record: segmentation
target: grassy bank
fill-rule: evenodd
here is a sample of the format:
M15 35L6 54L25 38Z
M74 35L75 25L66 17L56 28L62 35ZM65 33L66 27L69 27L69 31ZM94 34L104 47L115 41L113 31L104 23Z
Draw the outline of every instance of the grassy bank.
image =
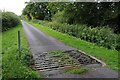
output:
M26 61L25 57L29 54L30 54L29 49L28 51L27 41L25 37L25 35L22 29L21 25L18 26L13 28L5 32L3 32L1 36L2 36L2 61L3 75L2 73L3 78L25 78L23 79L27 78L31 79L32 78L38 78L40 77L38 73L33 70L27 65L25 61ZM22 48L21 54L21 58L19 57L17 47L18 49L17 45L18 47L17 43L18 45L17 40L17 31L20 30L21 32L21 50ZM29 60L28 61L29 63Z
M61 33L51 29L51 28L38 24L37 24L30 22L29 23L31 24L42 31L48 35L52 36L61 41L65 43L65 44L73 47L83 51L86 52L86 53L96 57L101 60L105 62L107 64L107 68L108 67L117 71L119 70L120 71L118 67L118 56L119 52L115 50L109 50L103 47L100 47L95 44L82 40L79 39L72 36L70 36L66 34Z

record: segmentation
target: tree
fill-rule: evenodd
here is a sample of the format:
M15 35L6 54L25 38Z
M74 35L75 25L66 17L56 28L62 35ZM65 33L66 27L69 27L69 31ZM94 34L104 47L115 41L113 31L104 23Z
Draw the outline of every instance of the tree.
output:
M35 3L31 2L30 3L29 2L23 11L22 15L28 16L26 17L29 19L38 19L42 20L47 19L49 20L50 15L51 16L50 12L47 8L47 4L49 3L41 3L33 2Z

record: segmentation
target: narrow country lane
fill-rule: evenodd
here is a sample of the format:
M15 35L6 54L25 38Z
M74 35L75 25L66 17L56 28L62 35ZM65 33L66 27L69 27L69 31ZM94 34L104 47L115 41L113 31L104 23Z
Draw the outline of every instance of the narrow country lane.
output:
M35 60L36 65L34 65L38 68L36 69L40 69L40 65L41 66L40 64L43 64L43 63L48 65L47 67L45 65L45 68L47 68L50 66L46 63L48 60L45 58L40 57L41 55L41 54L47 54L45 53L48 52L52 52L50 51L60 50L64 51L69 50L77 50L71 47L67 46L63 43L50 36L47 35L33 26L32 26L29 24L23 21L22 20L23 29L26 35L28 41L29 47L31 50L33 54L33 57ZM43 72L42 71L43 77L47 78L45 77L58 78L116 78L118 77L118 73L110 69L103 67L92 67L94 68L89 68L91 69L87 72L89 73L77 75L73 74L64 74L64 71L60 70L55 70ZM49 76L49 75L53 75L54 76ZM56 67L54 64L52 65ZM43 56L45 55L42 55Z
M22 22L24 31L25 31L29 44L30 48L31 48L33 53L35 54L39 54L39 53L52 51L59 50L64 50L62 51L69 50L73 50L73 48L67 46L63 43L59 41L54 38L47 35L42 32L34 27L23 21Z

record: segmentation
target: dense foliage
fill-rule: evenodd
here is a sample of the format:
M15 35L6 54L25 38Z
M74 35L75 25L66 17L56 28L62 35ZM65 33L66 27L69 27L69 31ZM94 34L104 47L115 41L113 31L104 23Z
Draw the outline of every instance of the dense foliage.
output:
M60 13L61 11L65 13L60 16L63 17L64 17L64 22L71 24L87 24L85 25L94 27L101 26L107 26L113 28L115 33L120 33L120 21L119 23L120 19L119 21L120 17L120 4L118 3L111 3L113 2L109 3L111 2L107 3L82 3L76 2L78 3L58 3L56 4L63 4L61 5L55 5L56 3L50 3L48 6L48 9L49 7L50 11L56 13L54 14L53 15L53 16ZM53 9L56 8L58 9Z
M15 14L11 12L2 12L2 17L0 17L0 20L2 20L2 31L6 31L7 30L20 24L20 20L18 16Z
M87 24L85 25L94 27L101 26L107 26L113 28L115 33L120 33L120 25L119 27L120 23L119 21L120 15L120 3L114 2L102 3L104 2L98 3L96 2L92 3L76 2L73 3L72 1L71 3L69 2L67 3L63 2L40 3L33 2L35 3L30 2L32 3L28 3L28 4L23 11L23 15L27 17L29 19L33 19L33 16L35 20L36 19L44 20L45 19L50 20L52 19L54 15L59 14L61 14L62 19L64 23L73 24ZM61 11L62 13L62 14L60 13Z
M98 45L105 47L109 49L113 49L120 50L120 35L115 34L111 28L105 27L98 27L94 28L88 27L85 25L75 24L77 25L72 25L65 23L60 23L53 21L55 22L43 22L36 20L32 20L32 22L42 24L44 23L45 24L53 29L63 33L70 34L68 35L74 36L81 39L91 42L96 43Z
M49 3L31 3L33 2L29 3L28 4L23 11L23 13L22 13L24 18L29 20L32 19L38 19L42 20L47 19L48 21L50 16L50 12L47 8L47 4Z

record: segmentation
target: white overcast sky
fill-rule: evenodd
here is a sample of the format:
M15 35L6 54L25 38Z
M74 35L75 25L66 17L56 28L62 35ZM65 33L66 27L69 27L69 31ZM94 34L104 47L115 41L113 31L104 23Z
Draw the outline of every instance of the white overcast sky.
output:
M21 15L22 11L26 4L25 3L26 1L29 2L31 0L4 0L0 0L0 10L10 11L16 13L17 15Z

